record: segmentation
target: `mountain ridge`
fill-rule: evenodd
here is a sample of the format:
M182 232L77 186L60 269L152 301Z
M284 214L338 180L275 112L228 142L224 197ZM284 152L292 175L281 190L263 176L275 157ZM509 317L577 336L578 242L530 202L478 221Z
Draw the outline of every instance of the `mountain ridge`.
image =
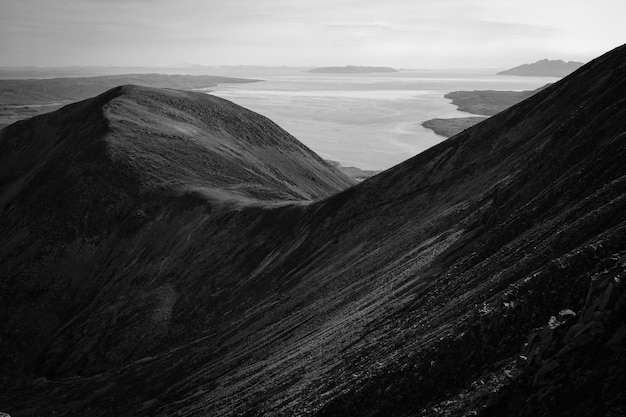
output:
M45 341L15 373L23 382L0 395L0 404L5 410L26 415L96 412L106 415L211 414L224 415L436 415L443 409L451 415L523 412L529 415L597 414L604 406L623 411L617 384L593 384L593 375L576 376L575 382L555 379L588 353L589 366L616 382L624 352L623 343L611 361L601 361L591 354L595 345L579 341L574 353L563 354L551 372L530 365L511 368L532 331L566 308L583 315L590 281L608 260L626 251L626 122L626 45L608 53L528 99L386 171L349 188L306 205L217 207L179 198L152 208L154 214L120 233L114 228L87 240L82 233L64 246L26 245L13 222L19 201L4 211L0 230L12 239L0 250L3 275L3 321L18 330L21 319L45 328L33 340ZM603 344L623 326L624 290L616 289L594 325L603 329L589 340ZM506 371L516 375L508 395L519 399L519 391L529 390L535 401L499 411L496 398L508 390L500 380ZM550 398L577 398L576 383L585 387L587 398L614 398L612 402L581 405L570 400L556 410ZM0 342L5 350L8 340L29 340L24 335L3 333ZM532 385L540 370L547 385ZM68 268L75 259L82 264Z
M244 196L265 199L312 199L350 184L345 178L298 141L267 119L222 99L204 94L171 90L160 90L129 85L115 88L93 99L66 107L70 118L87 118L87 125L98 127L93 137L88 133L84 135L103 149L95 158L110 157L110 164L127 165L125 172L132 172L136 182L152 193L163 187L174 187L171 179L178 178L178 187L215 188ZM272 166L273 160L263 160L264 148L275 148L280 151L273 157L279 164L281 152L299 154L317 167L316 177L324 178L323 169L331 172L339 178L333 179L326 174L326 180L335 187L325 189L302 176L307 191L297 190L286 182L280 194L275 191L281 187L278 171L287 167ZM268 182L266 189L237 190L233 187L253 183L260 185ZM70 148L83 147L85 140L71 136ZM20 122L7 128L6 137L21 127ZM228 171L217 171L215 165L231 165ZM182 169L184 160L194 161L188 164L194 170ZM291 166L292 177L299 175L298 166ZM257 175L264 179L251 180L245 177ZM198 155L206 159L199 162L193 160ZM16 171L15 167L7 166L7 171ZM243 134L243 138L235 137L236 133ZM160 121L159 116L163 116L166 123ZM45 117L53 118L57 112ZM304 174L312 177L313 173Z

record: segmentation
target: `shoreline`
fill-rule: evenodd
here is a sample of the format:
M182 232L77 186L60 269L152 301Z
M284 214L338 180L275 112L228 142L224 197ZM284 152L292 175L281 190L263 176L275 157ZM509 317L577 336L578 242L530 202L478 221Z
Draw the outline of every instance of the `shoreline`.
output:
M447 119L439 118L430 119L421 123L422 126L433 131L436 134L448 138L453 136L489 118L485 116L475 116L473 117L469 117L451 118Z
M450 99L452 104L456 106L458 111L477 116L472 116L453 118L436 118L427 120L421 123L422 126L433 131L436 134L445 137L451 137L520 102L532 96L547 86L533 90L515 91L483 90L463 91L453 91L444 95L444 98Z

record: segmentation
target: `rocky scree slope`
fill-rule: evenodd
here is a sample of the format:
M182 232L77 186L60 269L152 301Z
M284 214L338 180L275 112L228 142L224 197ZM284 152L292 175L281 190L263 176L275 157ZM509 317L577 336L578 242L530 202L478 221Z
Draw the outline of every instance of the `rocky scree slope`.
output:
M481 411L490 394L486 387L477 389L488 376L496 374L516 358L528 332L565 308L580 312L592 272L599 268L601 259L624 249L624 218L625 98L622 90L626 83L626 48L621 47L594 61L564 80L485 122L442 143L363 185L390 191L380 197L389 212L397 197L402 201L411 192L427 196L427 206L442 210L456 203L460 209L476 203L455 227L463 227L463 234L430 265L437 270L429 288L393 318L372 328L394 329L392 333L405 333L401 342L422 345L417 349L395 349L394 364L354 384L349 391L325 405L320 415L403 415L422 411L423 415L463 415ZM551 415L565 415L574 410L581 415L597 415L599 410L582 407L579 395L576 401L563 402ZM614 382L587 394L591 397L608 396L620 388ZM623 343L614 362L604 372L619 378L619 364L623 357ZM396 186L410 171L415 184L410 191ZM443 404L455 397L457 406L449 412L432 398L444 398ZM357 360L362 370L374 359L368 355ZM425 328L438 329L429 342L423 333ZM618 399L619 409L623 411L623 399ZM515 413L514 407L502 416ZM461 390L460 398L451 394Z
M102 229L76 228L73 234L43 239L39 231L23 232L16 224L45 222L38 212L26 212L16 195L7 193L26 179L10 179L3 208L27 216L9 225L11 237L3 247L3 349L15 376L5 381L0 407L17 415L532 415L537 409L553 415L619 415L624 411L624 399L619 395L625 341L623 334L623 291L615 279L598 316L588 314L609 284L597 290L591 279L610 270L611 278L620 280L622 254L626 251L626 46L615 49L529 99L375 177L311 204L268 204L248 192L246 203L217 203L216 193L179 193L188 181L201 181L187 172L169 171L173 177L132 169L122 183L123 194L134 188L158 193L154 205L134 200L122 221L98 223ZM576 328L569 339L559 333L554 346L535 333L544 325L551 330ZM20 341L30 347L21 358L6 340ZM582 338L566 356L554 356L560 347ZM593 354L595 346L606 346L611 356ZM134 155L123 146L122 162ZM33 166L49 154L33 155Z

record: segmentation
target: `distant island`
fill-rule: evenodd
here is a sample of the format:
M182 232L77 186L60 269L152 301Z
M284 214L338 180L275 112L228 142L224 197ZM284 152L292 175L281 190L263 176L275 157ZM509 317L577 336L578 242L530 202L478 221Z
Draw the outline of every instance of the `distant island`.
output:
M399 72L395 69L390 67L380 67L360 66L356 66L349 65L342 67L325 67L315 68L307 71L307 72L320 73L337 73L350 74L369 73L392 72Z
M497 75L535 76L542 76L563 77L573 72L585 64L584 63L572 61L566 62L562 60L552 60L544 59L530 64L525 64L503 71L497 73Z

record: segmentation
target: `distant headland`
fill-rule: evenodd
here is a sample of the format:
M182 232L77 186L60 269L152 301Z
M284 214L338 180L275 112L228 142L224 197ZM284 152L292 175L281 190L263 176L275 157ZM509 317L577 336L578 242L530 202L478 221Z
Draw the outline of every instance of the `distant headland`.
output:
M356 66L349 65L342 67L325 67L315 68L307 71L307 72L320 73L337 73L350 74L369 73L392 72L399 72L395 69L390 67L382 67L360 66Z
M573 72L585 64L584 63L573 61L566 62L562 60L552 60L545 59L529 64L525 64L497 73L497 75L535 76L544 76L563 77Z

